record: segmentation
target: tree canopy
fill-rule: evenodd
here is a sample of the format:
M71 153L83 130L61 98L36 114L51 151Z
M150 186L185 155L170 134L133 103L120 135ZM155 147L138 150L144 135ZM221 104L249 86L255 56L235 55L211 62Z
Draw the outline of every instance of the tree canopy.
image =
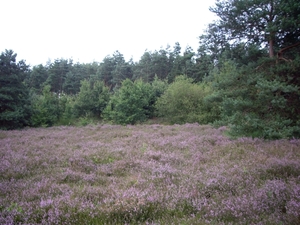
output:
M9 129L21 127L29 125L30 121L30 113L28 95L28 91L23 83L24 80L28 71L28 67L24 61L16 61L17 54L10 50L6 50L0 54L0 129Z
M220 18L215 23L210 25L210 30L209 35L213 37L211 41L216 41L215 38L223 46L232 43L232 44L242 42L246 44L254 44L258 46L267 46L270 57L274 57L275 53L286 47L291 46L299 42L300 32L299 23L300 25L300 2L292 0L228 0L217 0L215 6L209 9Z
M72 59L57 59L44 65L35 66L31 69L22 61L17 63L15 54L10 49L1 54L1 80L0 93L1 101L0 110L1 128L8 129L20 127L29 124L36 126L65 125L80 122L86 124L93 119L122 124L135 124L158 116L169 123L195 122L217 126L227 126L231 136L248 136L272 139L300 137L300 25L300 2L292 0L216 0L215 5L209 9L219 17L210 24L199 38L199 47L196 53L189 45L183 50L177 41L173 47L168 46L152 51L146 50L139 60L135 62L131 59L127 61L119 51L105 57L102 61L84 64L78 62L74 63Z

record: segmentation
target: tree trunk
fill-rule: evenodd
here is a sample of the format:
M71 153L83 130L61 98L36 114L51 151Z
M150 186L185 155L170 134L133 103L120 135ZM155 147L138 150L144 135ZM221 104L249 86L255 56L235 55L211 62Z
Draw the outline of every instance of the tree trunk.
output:
M269 57L272 58L274 57L274 39L272 38L270 38L269 43Z

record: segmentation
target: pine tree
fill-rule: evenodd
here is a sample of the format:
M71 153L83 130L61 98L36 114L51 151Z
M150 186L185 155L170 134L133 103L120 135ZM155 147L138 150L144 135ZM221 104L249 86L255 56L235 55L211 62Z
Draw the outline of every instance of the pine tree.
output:
M19 128L30 124L30 104L28 96L28 92L23 82L29 67L22 61L16 62L17 55L11 50L5 50L0 56L0 129L12 129Z

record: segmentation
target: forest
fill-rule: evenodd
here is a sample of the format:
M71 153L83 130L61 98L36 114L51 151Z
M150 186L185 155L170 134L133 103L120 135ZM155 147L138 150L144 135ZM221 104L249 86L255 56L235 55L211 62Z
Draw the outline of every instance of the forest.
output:
M168 124L181 124L188 123L211 124L217 127L228 126L228 135L235 137L243 136L270 139L291 139L300 137L300 2L292 0L276 0L272 1L262 0L251 1L241 0L217 0L215 5L209 9L219 18L211 23L199 38L199 46L196 51L189 47L182 49L179 43L152 51L146 51L136 63L132 60L127 61L119 51L107 56L100 62L82 63L63 58L31 67L24 60L18 61L17 54L12 50L4 50L0 56L0 129L7 130L28 127L46 127L58 125L83 125L99 122L126 125L146 122L151 119Z

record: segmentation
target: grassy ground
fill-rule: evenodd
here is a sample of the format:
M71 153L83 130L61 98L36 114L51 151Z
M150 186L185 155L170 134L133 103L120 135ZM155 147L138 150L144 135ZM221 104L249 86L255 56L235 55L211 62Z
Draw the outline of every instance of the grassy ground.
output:
M209 126L200 126L196 124L176 125L171 126L154 124L131 126L101 125L81 127L60 127L29 129L18 131L0 131L0 224L188 224L300 224L300 140L286 140L268 141L244 138L232 140L222 134L225 128L214 129Z

